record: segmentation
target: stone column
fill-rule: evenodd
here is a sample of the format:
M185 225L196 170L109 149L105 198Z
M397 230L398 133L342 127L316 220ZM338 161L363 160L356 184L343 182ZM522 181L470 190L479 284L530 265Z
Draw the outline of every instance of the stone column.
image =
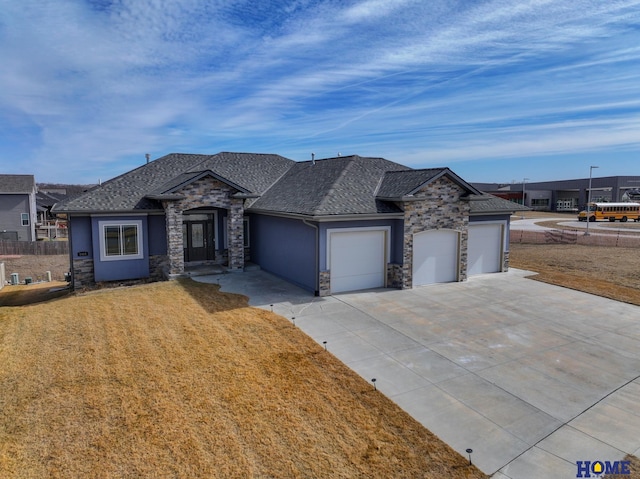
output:
M228 239L228 271L244 271L244 226L243 222L244 216L244 199L231 198L231 203L228 215L227 227L228 227L227 235Z
M183 213L181 208L175 202L163 202L166 216L167 252L169 269L168 273L170 277L184 273L184 256L183 233L182 227L183 223Z
M413 234L415 227L415 223L418 217L418 215L415 209L415 204L412 202L404 202L404 224L403 247L403 263L401 267L400 278L400 289L411 289L413 285Z

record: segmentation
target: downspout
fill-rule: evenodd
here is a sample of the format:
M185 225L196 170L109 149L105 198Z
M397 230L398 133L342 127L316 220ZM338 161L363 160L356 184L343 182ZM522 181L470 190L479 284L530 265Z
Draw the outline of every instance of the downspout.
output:
M73 243L72 238L71 223L72 215L68 214L67 217L67 232L69 255L69 261L70 285L71 291L75 290L75 271L73 261Z
M315 294L319 295L319 236L319 228L318 226L308 222L309 221L303 218L302 223L313 228L316 230L315 247Z

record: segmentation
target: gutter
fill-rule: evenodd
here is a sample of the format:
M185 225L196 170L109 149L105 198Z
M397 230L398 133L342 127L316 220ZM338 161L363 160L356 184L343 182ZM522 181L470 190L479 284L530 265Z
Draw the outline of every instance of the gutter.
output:
M355 214L333 215L320 215L320 216L295 213L279 212L275 211L250 208L251 209L244 210L249 213L253 213L286 218L300 219L304 221L331 222L362 220L402 219L404 218L404 212L392 213L373 213Z

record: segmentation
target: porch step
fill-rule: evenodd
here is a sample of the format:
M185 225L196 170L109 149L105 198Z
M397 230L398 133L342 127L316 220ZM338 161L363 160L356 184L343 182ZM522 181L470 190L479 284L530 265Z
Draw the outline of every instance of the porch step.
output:
M226 273L226 269L223 265L213 264L206 265L199 265L189 266L185 268L185 276L191 277L198 276L214 275L218 274L222 274Z

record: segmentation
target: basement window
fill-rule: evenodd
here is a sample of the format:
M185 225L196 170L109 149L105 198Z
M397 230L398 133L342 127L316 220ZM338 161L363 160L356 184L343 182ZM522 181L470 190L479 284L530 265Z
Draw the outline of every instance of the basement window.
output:
M100 237L100 257L102 261L143 259L142 248L142 222L138 220L135 221L122 222L112 221L103 221L99 222Z

